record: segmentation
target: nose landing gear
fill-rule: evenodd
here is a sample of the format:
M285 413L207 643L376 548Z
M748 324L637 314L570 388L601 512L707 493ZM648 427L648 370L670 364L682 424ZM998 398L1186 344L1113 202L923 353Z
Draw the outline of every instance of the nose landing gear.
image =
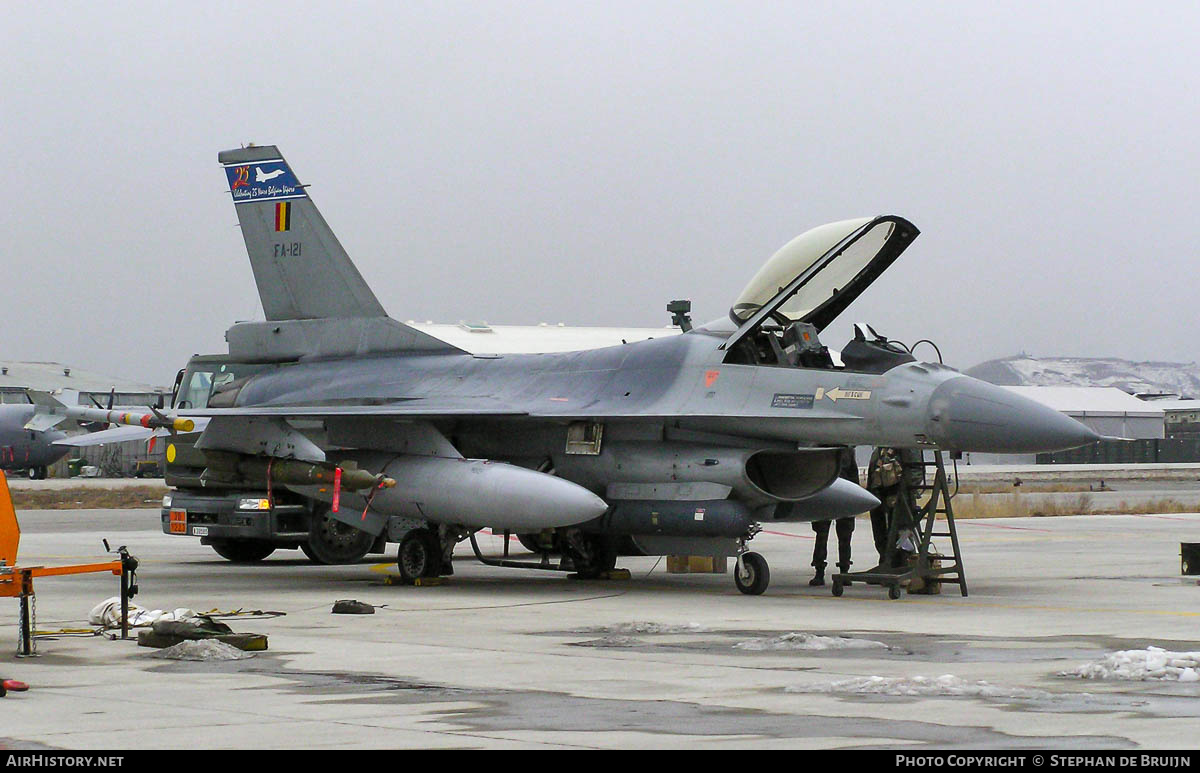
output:
M769 585L770 574L767 562L760 554L753 552L744 552L739 555L735 566L734 575L735 585L740 592L749 595L761 595Z

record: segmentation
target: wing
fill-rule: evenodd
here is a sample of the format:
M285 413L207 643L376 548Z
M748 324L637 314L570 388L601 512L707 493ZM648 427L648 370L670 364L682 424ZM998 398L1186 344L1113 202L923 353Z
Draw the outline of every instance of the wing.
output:
M377 405L363 404L341 405L252 406L218 409L212 408L180 411L181 416L211 418L220 417L311 417L315 418L360 416L429 419L469 416L529 416L527 411L510 407L490 398L466 399L458 398L447 400L435 400L415 399Z

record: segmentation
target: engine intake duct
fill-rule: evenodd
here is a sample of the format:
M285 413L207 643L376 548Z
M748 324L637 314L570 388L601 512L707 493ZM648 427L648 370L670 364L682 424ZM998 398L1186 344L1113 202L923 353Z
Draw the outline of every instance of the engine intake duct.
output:
M830 485L837 477L839 466L839 452L835 450L787 451L766 450L755 452L745 460L745 473L748 480L766 494L781 501L795 501L811 496Z
M748 508L737 500L719 500L683 501L661 500L626 500L617 502L603 517L582 525L584 531L603 534L686 537L715 537L736 538L745 536L754 521Z

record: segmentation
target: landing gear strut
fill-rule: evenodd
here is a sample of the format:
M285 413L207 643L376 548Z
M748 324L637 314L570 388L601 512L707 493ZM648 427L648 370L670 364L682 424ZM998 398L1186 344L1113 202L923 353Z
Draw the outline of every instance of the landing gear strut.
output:
M769 585L770 574L767 562L760 554L748 551L747 543L755 537L761 530L761 525L755 524L738 541L738 554L734 569L734 578L737 589L745 595L761 595Z
M468 537L477 560L484 565L490 566L570 572L579 579L597 579L607 576L615 567L618 555L617 543L609 537L581 533L577 530L555 532L553 536L538 537L536 543L531 535L528 544L523 538L522 543L536 547L542 555L541 563L488 558L484 556L479 548L474 532L469 533ZM561 560L556 565L549 560L550 550L561 553Z

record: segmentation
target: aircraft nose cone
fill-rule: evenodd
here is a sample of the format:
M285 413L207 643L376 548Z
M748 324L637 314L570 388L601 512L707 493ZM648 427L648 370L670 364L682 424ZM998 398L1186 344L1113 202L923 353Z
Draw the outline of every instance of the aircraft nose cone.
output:
M1033 453L1059 451L1084 445L1099 440L1100 436L1083 424L1047 406L1003 388L966 376L947 380L935 390L929 401L929 435L942 447L953 450L1000 453Z

